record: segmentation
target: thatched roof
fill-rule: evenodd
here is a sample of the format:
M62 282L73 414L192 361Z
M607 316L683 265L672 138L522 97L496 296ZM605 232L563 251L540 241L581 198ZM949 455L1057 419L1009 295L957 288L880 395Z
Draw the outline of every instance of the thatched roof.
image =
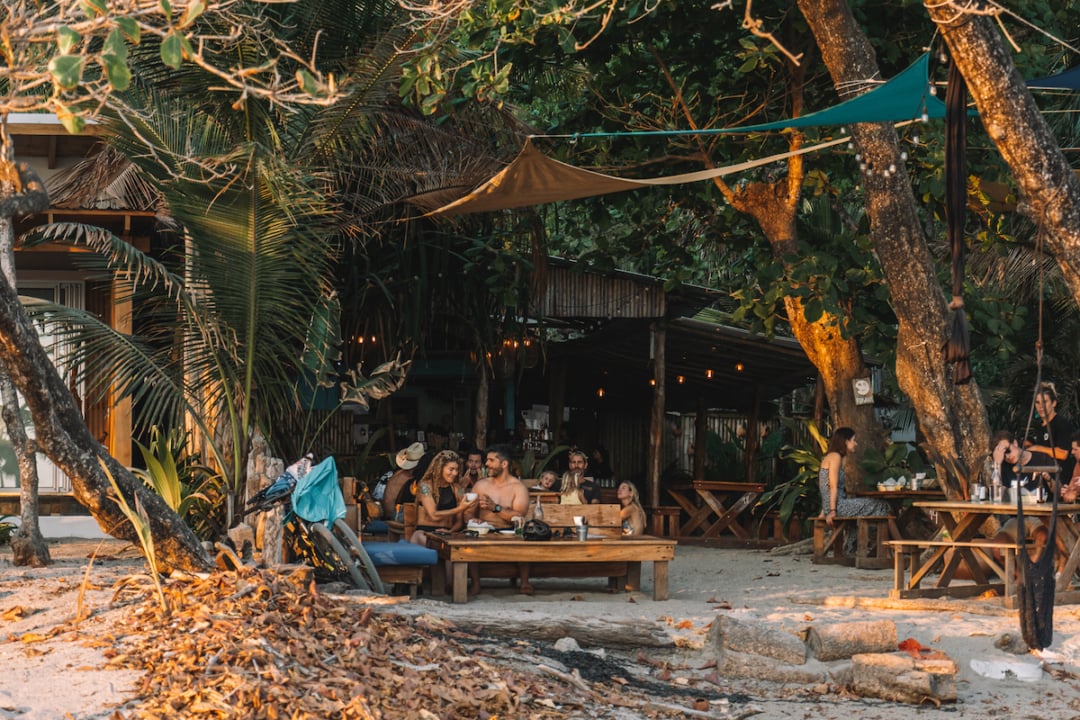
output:
M55 174L45 182L53 208L77 210L153 211L160 209L161 198L152 185L139 175L136 168L120 152L106 146L102 151L81 161L70 167Z

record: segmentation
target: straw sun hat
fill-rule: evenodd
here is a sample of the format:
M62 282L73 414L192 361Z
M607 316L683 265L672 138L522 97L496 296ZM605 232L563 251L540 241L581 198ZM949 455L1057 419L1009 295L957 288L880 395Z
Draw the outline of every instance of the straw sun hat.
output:
M401 469L408 470L415 467L425 452L424 447L421 443L415 442L398 452L395 458L396 465Z

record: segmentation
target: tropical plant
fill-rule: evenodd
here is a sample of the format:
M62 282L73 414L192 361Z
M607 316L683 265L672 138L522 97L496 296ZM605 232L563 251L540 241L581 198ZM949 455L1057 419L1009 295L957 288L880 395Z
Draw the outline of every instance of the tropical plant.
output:
M906 476L925 470L925 462L914 448L906 443L891 443L882 450L872 447L865 449L860 465L864 473L864 482L873 487L889 478L897 478L902 475Z
M133 468L132 473L161 496L173 511L177 513L201 538L208 539L216 535L224 521L224 517L213 517L221 491L221 477L199 461L198 456L188 450L191 434L175 427L166 433L156 426L151 429L149 446L135 441L144 461L145 469Z
M562 453L571 449L566 445L558 445L542 458L538 459L534 450L530 449L526 450L520 462L520 477L525 478L536 478L557 457Z
M100 460L100 464L112 488L114 494L112 498L134 529L150 571L150 578L154 585L159 604L163 611L168 612L168 607L164 594L158 565L157 556L154 550L154 542L150 520L138 494L134 494L134 507L127 501L110 469L104 460Z
M759 499L756 507L764 513L774 509L778 512L782 525L786 526L793 516L805 518L817 513L822 505L818 480L822 459L828 446L828 439L822 434L813 420L802 421L790 418L779 418L791 430L795 437L807 437L806 442L795 445L785 445L780 452L780 458L790 462L798 469L793 477L766 490Z
M7 544L10 540L11 536L18 527L18 524L11 521L11 516L3 515L5 516L0 516L0 546Z

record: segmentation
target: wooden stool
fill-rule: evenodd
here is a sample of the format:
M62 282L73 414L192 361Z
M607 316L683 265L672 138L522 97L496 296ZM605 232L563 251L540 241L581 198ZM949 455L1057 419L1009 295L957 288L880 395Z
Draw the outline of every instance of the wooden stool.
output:
M651 509L652 522L651 535L658 537L679 537L681 533L681 517L682 509L677 506L660 506Z
M900 539L893 516L867 516L833 517L834 525L832 534L827 534L828 527L825 517L814 518L814 537L812 562L819 564L839 564L853 566L863 569L885 569L893 566L887 540L892 539L896 540ZM854 557L848 556L844 548L848 532L856 531L856 552ZM876 542L871 555L871 527L876 530Z

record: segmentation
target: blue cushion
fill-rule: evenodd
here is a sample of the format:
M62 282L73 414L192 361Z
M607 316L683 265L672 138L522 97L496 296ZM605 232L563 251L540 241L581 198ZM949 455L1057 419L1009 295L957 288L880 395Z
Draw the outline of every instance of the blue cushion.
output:
M389 530L387 523L383 520L373 520L364 525L363 532L366 534L387 534Z
M438 556L435 550L417 545L406 540L402 540L396 543L384 542L362 542L363 547L371 558L375 567L388 566L433 565L438 561Z

